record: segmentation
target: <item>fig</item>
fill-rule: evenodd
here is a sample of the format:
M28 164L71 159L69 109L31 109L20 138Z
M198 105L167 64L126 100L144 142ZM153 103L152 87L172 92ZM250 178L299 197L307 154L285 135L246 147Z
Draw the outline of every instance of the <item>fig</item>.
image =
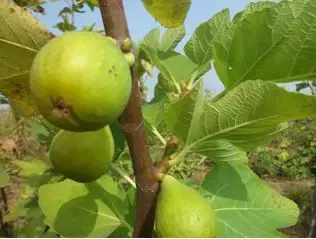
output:
M192 188L179 182L177 179L169 175L165 175L162 180L160 191L158 195L156 211L155 227L158 237L172 238L208 238L216 236L216 216L211 206L208 202L199 192Z
M106 173L107 170L114 157L114 142L111 130L109 126L105 126L104 128L95 131L81 132L75 132L60 130L54 137L50 147L48 157L56 171L68 178L81 183L88 183L94 181Z
M128 39L123 40L121 44L121 50L125 53L126 53L130 52L133 46L133 44L131 40L132 39L126 38Z
M124 53L124 56L127 62L130 67L134 65L136 60L134 54L131 52L127 52L129 53Z
M53 39L41 48L34 59L32 64L30 76L30 83L31 91L39 111L47 121L64 130L77 132L92 131L100 129L113 122L121 115L127 104L131 91L131 76L129 66L120 47L107 37L97 32L79 31L71 31Z

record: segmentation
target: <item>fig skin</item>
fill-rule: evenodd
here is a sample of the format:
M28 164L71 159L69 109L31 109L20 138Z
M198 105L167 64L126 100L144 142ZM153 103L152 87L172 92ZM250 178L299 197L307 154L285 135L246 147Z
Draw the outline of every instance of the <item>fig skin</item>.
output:
M158 197L156 211L155 226L158 237L171 238L209 238L216 237L216 216L211 206L201 194L195 190L183 184L173 177L169 175L165 175L162 180L161 187Z
M30 80L31 91L39 111L47 121L64 130L77 132L92 131L99 129L115 121L121 114L127 105L131 91L131 76L129 66L119 46L106 37L96 32L81 31L79 32L74 31L67 32L60 36L53 39L43 46L36 56L31 67Z
M66 177L75 181L82 183L88 183L94 181L106 173L113 159L115 150L113 136L110 127L107 126L96 131L82 132L73 132L61 130L56 134L51 144L49 152L49 158L55 170Z

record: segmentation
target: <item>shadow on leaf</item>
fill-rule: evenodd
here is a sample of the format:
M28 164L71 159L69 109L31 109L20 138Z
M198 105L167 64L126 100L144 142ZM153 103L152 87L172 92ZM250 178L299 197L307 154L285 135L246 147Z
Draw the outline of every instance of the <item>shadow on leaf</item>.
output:
M229 198L235 200L245 201L249 200L248 193L247 189L245 185L245 181L247 177L246 173L249 172L249 168L247 171L247 165L240 163L236 164L224 163L218 163L212 171L208 173L204 180L203 184L203 188L205 189L216 197L222 197Z
M100 199L103 203L109 207L109 208L118 218L122 218L123 217L125 208L122 206L124 205L122 199L121 199L115 195L112 194L106 191L99 183L95 181L96 182L84 184L85 185L89 191L89 194L93 195L96 198Z
M91 197L87 196L82 196L71 200L63 205L58 212L53 226L56 231L65 237L88 237L93 230L95 226L98 212L98 208L95 202Z

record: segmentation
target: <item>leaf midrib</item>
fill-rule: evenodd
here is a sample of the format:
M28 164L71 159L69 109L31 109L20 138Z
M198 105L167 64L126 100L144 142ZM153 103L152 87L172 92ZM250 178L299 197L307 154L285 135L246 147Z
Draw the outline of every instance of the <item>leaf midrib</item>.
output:
M9 41L3 38L0 38L0 44L2 41L5 45L6 44L12 45L29 51L36 53L39 51L35 49L21 44L15 42Z
M192 149L193 148L202 142L217 136L223 134L232 130L246 126L257 123L258 122L265 121L269 119L277 118L284 115L271 115L273 116L266 117L245 122L246 123L239 124L236 126L235 124L233 127L229 127L223 130L217 132L210 135L208 135L196 141L189 146L188 145L188 149Z

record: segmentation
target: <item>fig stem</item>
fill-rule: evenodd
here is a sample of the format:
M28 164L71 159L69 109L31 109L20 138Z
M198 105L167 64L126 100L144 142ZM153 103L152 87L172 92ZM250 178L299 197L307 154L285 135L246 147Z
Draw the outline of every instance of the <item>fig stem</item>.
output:
M157 171L160 173L164 173L168 172L170 168L174 165L173 163L174 161L173 157L175 152L177 151L180 146L180 141L177 137L173 135L170 139L166 144L164 154L162 158L156 165Z
M136 184L135 183L129 176L116 166L115 165L111 165L111 168L115 171L122 177L132 186L135 188L136 188Z
M166 145L167 143L163 136L162 136L156 128L152 128L152 131L161 142L163 145Z
M155 210L157 198L157 193L159 186L159 184L150 154L148 142L145 131L144 122L141 106L141 98L138 83L138 79L135 65L131 66L132 82L132 91L127 105L119 120L123 131L125 134L130 153L132 159L136 182L137 187L136 192L136 219L133 237L151 237L153 232L155 215ZM99 0L99 5L106 35L118 40L119 42L130 38L125 12L122 0Z

